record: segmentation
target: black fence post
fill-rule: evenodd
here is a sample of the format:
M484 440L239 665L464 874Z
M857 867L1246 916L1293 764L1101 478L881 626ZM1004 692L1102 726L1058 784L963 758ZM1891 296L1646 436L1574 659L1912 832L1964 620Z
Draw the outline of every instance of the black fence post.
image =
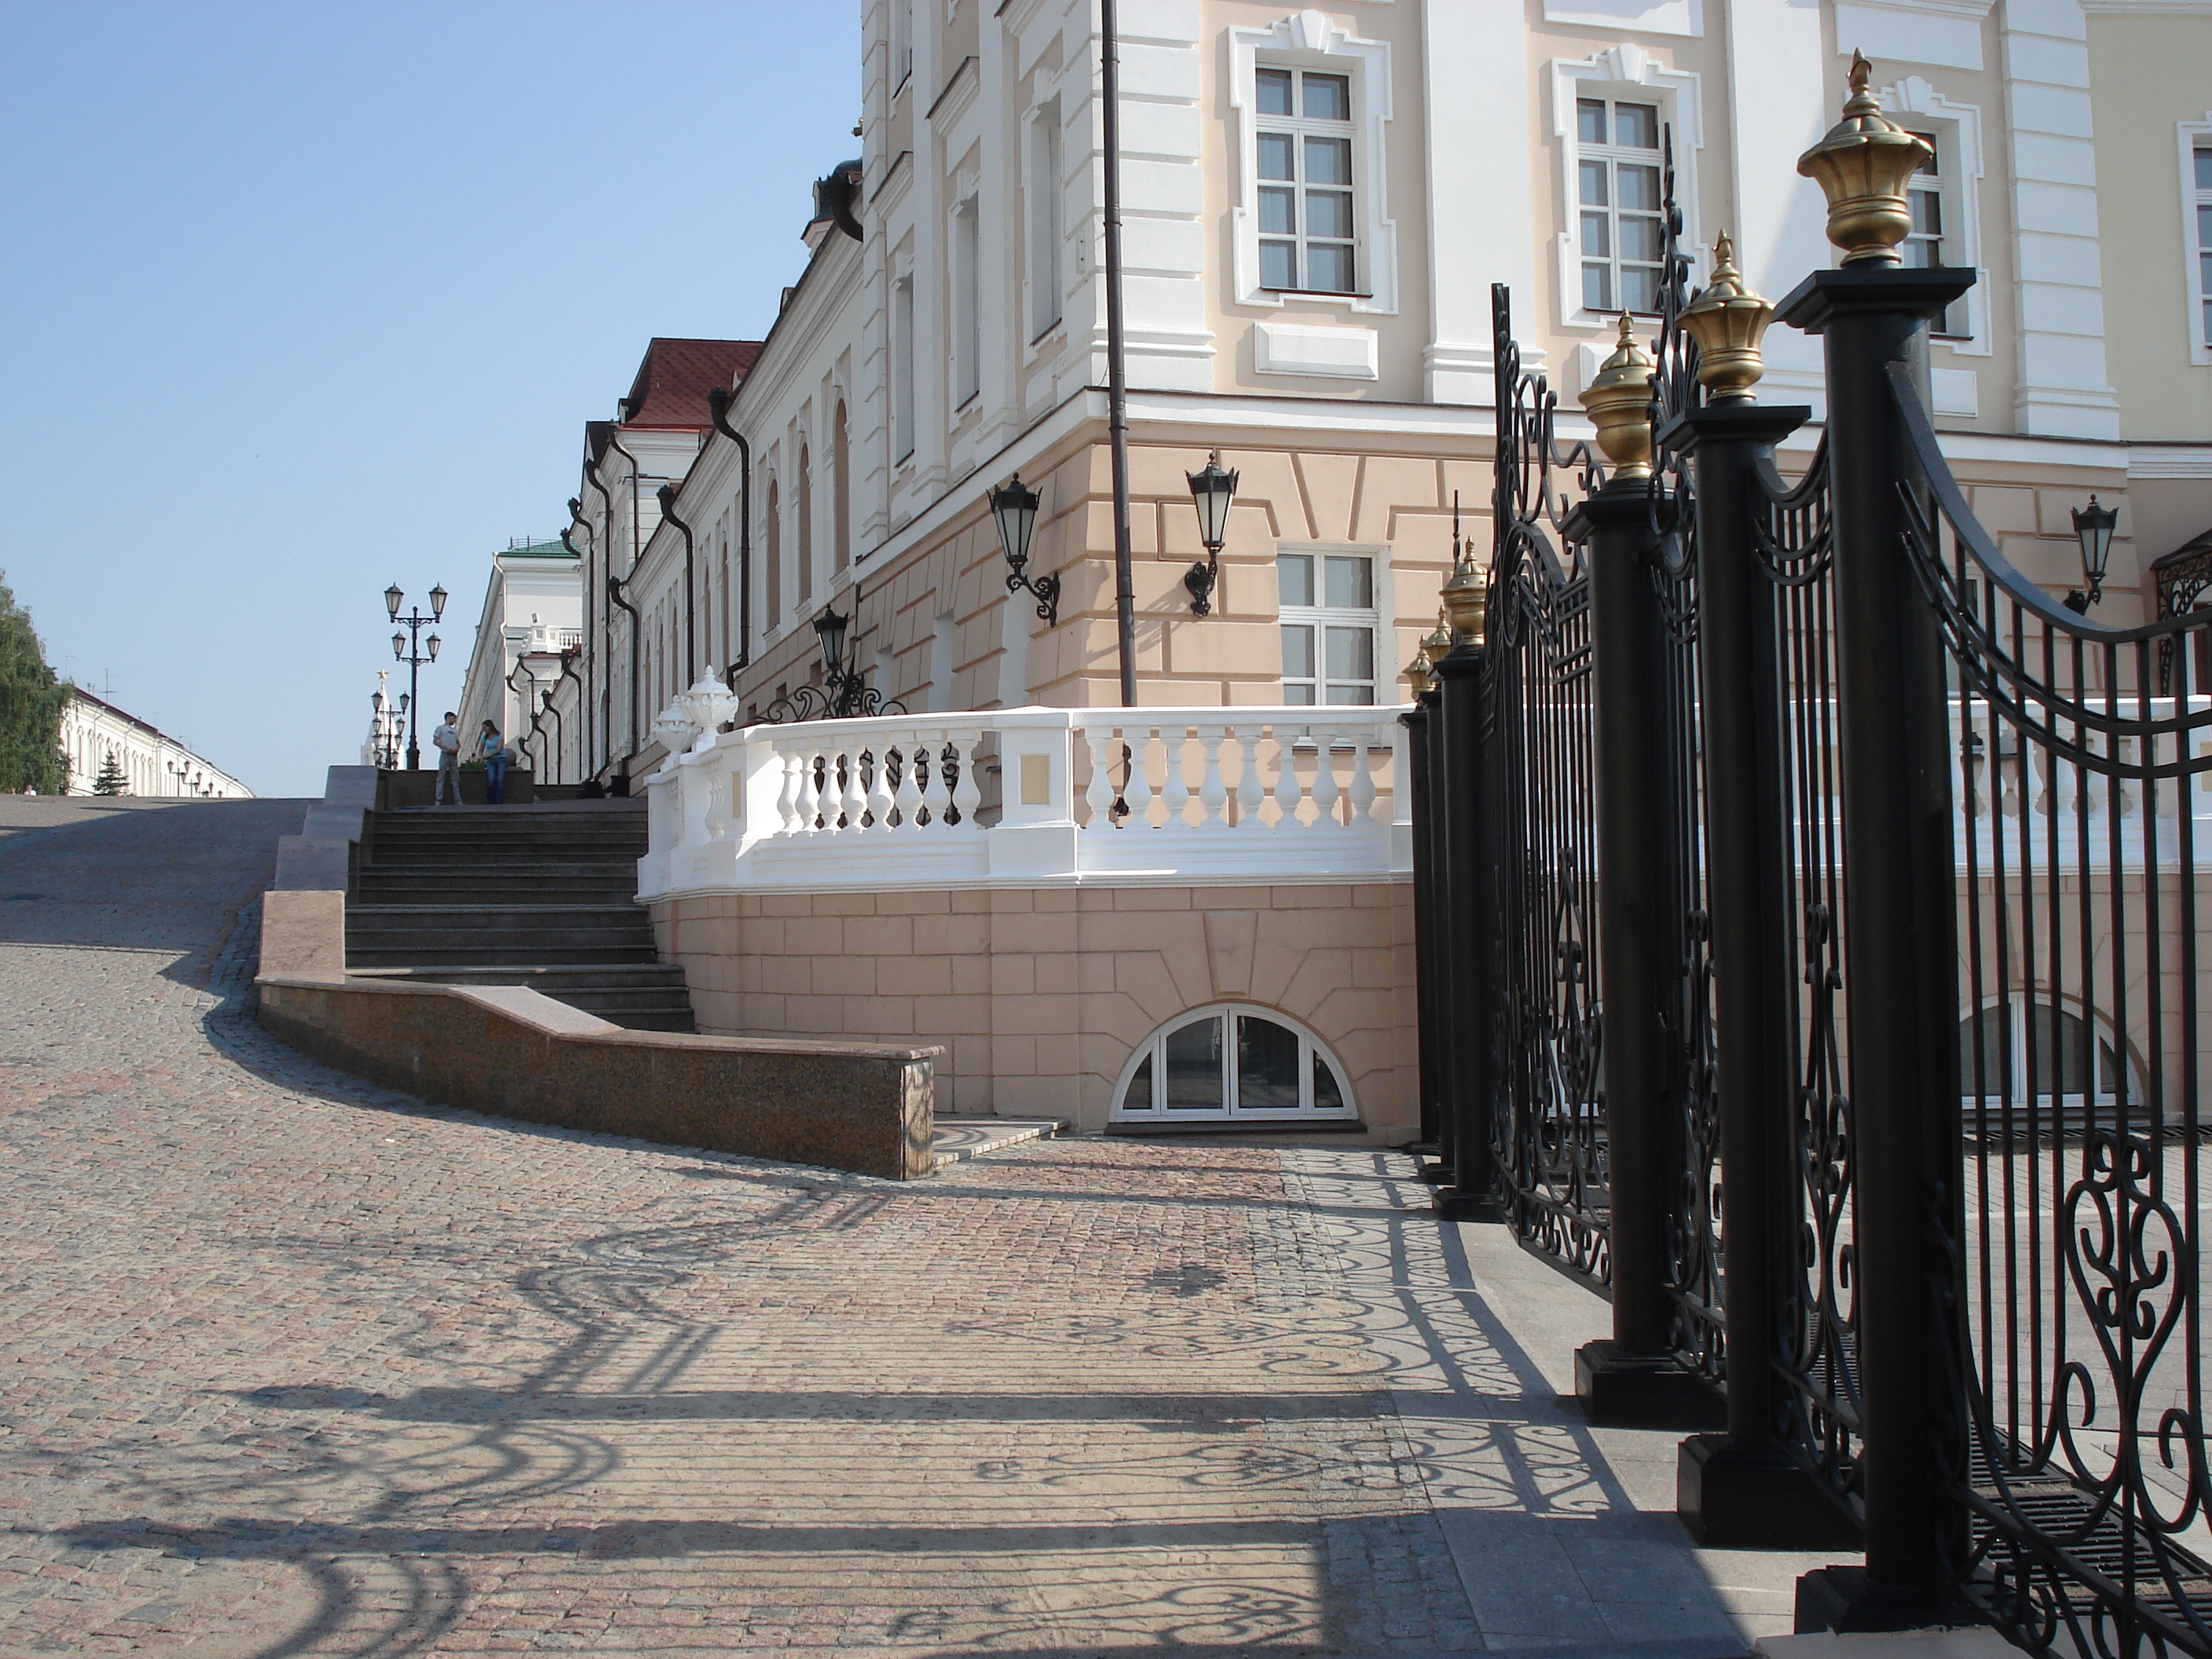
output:
M1794 1187L1796 1000L1790 947L1793 891L1784 717L1784 688L1775 585L1760 566L1754 532L1756 468L1776 444L1809 417L1808 407L1764 408L1735 396L1686 412L1658 440L1693 458L1698 507L1696 541L1706 828L1707 909L1711 925L1726 1267L1727 1432L1686 1439L1678 1456L1677 1513L1700 1546L1723 1547L1847 1548L1859 1542L1858 1525L1783 1448L1782 1313L1788 1269L1798 1249Z
M1950 1574L1966 1558L1965 1514L1946 1496L1946 1480L1963 1467L1965 1432L1947 1380L1957 1335L1944 1311L1961 1235L1957 901L1943 647L1935 612L1909 560L1905 491L1920 487L1892 398L1889 366L1906 362L1924 389L1927 322L1973 285L1972 271L1864 264L1814 274L1778 307L1782 319L1825 339L1835 564L1840 781L1847 874L1844 908L1854 1140L1865 1565L1807 1574L1798 1586L1797 1628L1847 1631L1915 1628L1960 1616Z
M1669 1083L1677 1073L1664 1009L1685 953L1684 920L1668 902L1683 827L1666 811L1665 623L1651 576L1657 548L1656 486L1647 476L1618 477L1577 507L1565 528L1569 540L1586 543L1589 574L1598 881L1598 938L1613 1336L1577 1351L1577 1394L1590 1422L1609 1425L1692 1429L1717 1426L1718 1400L1674 1357L1674 1313L1668 1291L1668 1215L1679 1195L1681 1157Z
M1440 953L1449 957L1450 1002L1443 1011L1449 1085L1447 1108L1453 1182L1436 1193L1436 1209L1444 1219L1500 1219L1491 1120L1492 1097L1489 1048L1493 990L1489 972L1496 930L1485 785L1488 772L1480 706L1484 653L1478 638L1462 631L1457 644L1433 665L1450 753L1436 785L1443 797L1445 836L1437 851L1447 901L1440 914Z
M1411 1152L1434 1156L1441 1151L1438 1046L1443 1027L1437 1006L1436 883L1431 864L1433 846L1430 744L1431 695L1422 684L1415 685L1413 706L1399 718L1407 734L1407 813L1411 826L1419 1098L1419 1130Z

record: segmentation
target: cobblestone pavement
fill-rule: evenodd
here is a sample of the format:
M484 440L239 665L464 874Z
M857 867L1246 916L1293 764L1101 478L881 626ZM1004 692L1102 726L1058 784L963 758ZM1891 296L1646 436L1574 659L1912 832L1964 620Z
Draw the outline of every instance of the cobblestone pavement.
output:
M1671 1437L1593 1437L1498 1317L1514 1294L1552 1338L1602 1315L1593 1297L1506 1288L1518 1255L1506 1246L1486 1303L1468 1274L1487 1244L1408 1213L1424 1198L1392 1154L1080 1139L1027 1144L908 1186L538 1128L430 1107L338 1076L262 1036L249 1018L255 895L298 802L72 808L0 801L0 1654L356 1656L507 1651L714 1655L761 1650L1123 1653L1201 1645L1376 1655L1524 1647L1717 1656L1775 1623L1779 1571L1691 1553L1663 1510Z

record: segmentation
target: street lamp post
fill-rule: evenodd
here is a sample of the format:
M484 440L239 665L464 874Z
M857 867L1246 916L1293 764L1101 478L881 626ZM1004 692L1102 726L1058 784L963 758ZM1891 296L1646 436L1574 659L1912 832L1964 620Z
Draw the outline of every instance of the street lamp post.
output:
M419 639L421 629L438 623L448 596L441 585L434 586L428 596L433 608L427 617L416 608L402 617L399 611L405 596L395 582L384 592L390 618L407 631L392 635L395 659L410 668L410 688L403 708L406 714L408 737L406 751L407 770L421 769L416 730L420 666L435 660L441 641L434 631L425 641ZM427 656L420 648L427 643Z

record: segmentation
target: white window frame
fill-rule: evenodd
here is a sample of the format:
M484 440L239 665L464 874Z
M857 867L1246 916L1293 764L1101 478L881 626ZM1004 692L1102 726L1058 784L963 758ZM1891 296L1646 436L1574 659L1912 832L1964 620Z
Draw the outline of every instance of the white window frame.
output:
M895 96L911 80L914 66L914 10L915 0L890 0L890 58L888 71L890 90Z
M963 178L960 182L969 192L953 204L949 228L951 256L951 350L949 356L951 403L955 419L981 396L980 281L981 277L980 205L972 179Z
M2195 178L2195 155L2199 149L2212 149L2212 110L2208 110L2204 121L2179 123L2177 127L2185 287L2188 301L2189 361L2192 366L2212 366L2212 323L2208 323L2207 305L2212 299L2203 275L2203 246L2197 225L2199 204L2212 205L2212 193L2198 190Z
M1380 706L1392 674L1382 624L1381 599L1387 579L1387 562L1382 554L1371 548L1330 544L1295 543L1277 544L1279 641L1281 629L1303 625L1314 629L1315 672L1312 680L1316 708ZM1366 704L1332 704L1326 700L1326 690L1330 684L1350 684L1361 682L1333 679L1327 671L1327 629L1331 626L1363 628L1369 634L1370 647L1370 702ZM1363 558L1370 568L1370 605L1365 609L1329 606L1326 602L1326 559L1332 557ZM1285 556L1306 557L1314 560L1316 605L1296 607L1281 603L1279 581L1280 559ZM1285 706L1302 706L1289 704L1290 676L1279 675Z
M1395 221L1388 216L1385 129L1391 118L1390 49L1387 42L1355 36L1310 9L1285 18L1268 28L1230 28L1231 106L1237 127L1240 174L1232 210L1232 287L1237 304L1279 308L1290 298L1304 304L1345 305L1355 313L1395 314L1399 308ZM1364 292L1353 295L1264 289L1260 283L1256 69L1264 66L1345 76L1351 83L1355 272Z
M1989 998L1977 1014L1963 1015L1960 1022L1961 1106L1969 1112L1980 1105L1993 1112L2005 1108L2080 1112L2089 1106L2109 1110L2119 1103L2119 1092L2106 1087L2104 1056L2109 1053L2133 1111L2142 1111L2149 1099L2129 1044L2118 1038L2106 1018L2074 998L2039 990L2033 997L2024 989L2006 999ZM2094 1046L2090 1060L2091 1091L2068 1090L2063 1076L2053 1091L2039 1095L2033 1089L2027 1030L2031 1019L2040 1021L2052 1007L2082 1024ZM1990 1045L1981 1056L1985 1073L1980 1080L1990 1092L1977 1097L1968 1023L2002 1009L2006 1014L2008 1053ZM2039 1043L2047 1048L2051 1035L2046 1024L2038 1034ZM2012 1094L2004 1093L2008 1064ZM2060 1056L2050 1057L2054 1069Z
M915 275L910 268L894 276L891 283L890 314L891 386L891 447L894 467L904 467L913 461L919 444L915 382L918 363L915 348Z
M1117 1123L1206 1126L1227 1122L1358 1121L1358 1107L1346 1069L1329 1047L1301 1021L1274 1008L1249 1002L1223 1001L1188 1009L1165 1021L1132 1051L1115 1080L1109 1120ZM1169 1036L1203 1018L1257 1016L1293 1032L1300 1038L1299 1105L1293 1112L1239 1110L1236 1106L1236 1045L1233 1025L1224 1027L1223 1105L1216 1109L1170 1109L1164 1104L1165 1042ZM1319 1109L1313 1105L1312 1065L1316 1057L1331 1069L1343 1102L1341 1109ZM1152 1061L1153 1106L1127 1111L1123 1103L1131 1082L1147 1058Z
M1700 77L1695 71L1673 70L1633 43L1614 46L1581 61L1554 59L1549 64L1554 130L1563 159L1558 179L1558 224L1555 258L1560 326L1575 330L1610 330L1617 325L1618 311L1604 315L1583 307L1580 236L1578 100L1600 98L1656 105L1662 137L1672 129L1677 204L1684 218L1680 246L1695 258L1705 245L1698 208L1698 157L1703 147Z
M1976 269L1979 279L1972 289L1952 306L1953 318L1963 326L1964 334L1931 336L1933 343L1963 355L1989 356L1994 350L1988 312L1990 283L1981 264L1980 186L1984 173L1980 108L1946 100L1926 79L1912 75L1877 94L1884 108L1901 125L1934 141L1938 153L1938 179L1947 228L1944 240L1952 266Z
M1029 240L1027 318L1030 345L1033 348L1062 324L1065 304L1063 250L1065 238L1060 105L1057 95L1041 103L1030 116L1030 188L1027 211Z

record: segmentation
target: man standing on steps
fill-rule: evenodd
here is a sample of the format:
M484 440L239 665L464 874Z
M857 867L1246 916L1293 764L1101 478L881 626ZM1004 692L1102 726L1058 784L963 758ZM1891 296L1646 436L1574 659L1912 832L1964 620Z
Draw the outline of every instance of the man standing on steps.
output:
M458 714L448 710L433 733L433 744L440 755L434 805L461 805L458 775L460 739L456 724Z

